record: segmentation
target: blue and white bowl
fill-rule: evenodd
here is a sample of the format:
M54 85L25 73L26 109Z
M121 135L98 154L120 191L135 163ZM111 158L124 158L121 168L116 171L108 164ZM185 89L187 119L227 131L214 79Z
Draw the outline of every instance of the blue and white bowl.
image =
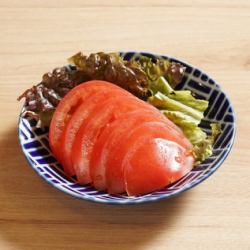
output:
M56 188L68 194L81 199L102 203L113 204L135 204L155 201L168 198L190 189L203 181L215 172L221 165L229 153L233 144L235 133L235 117L233 109L229 99L216 82L203 72L196 68L173 58L146 53L126 52L120 54L127 60L139 57L142 55L154 58L164 58L174 62L179 62L186 67L186 73L181 84L177 87L180 89L189 89L199 97L204 99L209 100L210 105L205 114L205 118L201 121L201 127L208 132L210 131L210 122L217 122L221 124L222 132L215 142L214 147L213 155L177 182L159 191L137 197L129 197L125 195L111 195L105 192L100 192L90 185L83 186L78 184L75 178L71 178L66 176L61 166L54 157L50 149L48 141L48 131L36 127L36 123L33 119L20 118L19 123L19 139L24 154L32 168L44 179L50 184Z

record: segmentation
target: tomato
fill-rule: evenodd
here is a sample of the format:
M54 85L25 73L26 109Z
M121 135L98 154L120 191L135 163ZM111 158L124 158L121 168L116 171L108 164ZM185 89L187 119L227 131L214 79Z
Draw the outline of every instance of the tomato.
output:
M89 96L98 91L101 91L105 89L117 89L124 90L117 86L107 82L95 80L93 81L86 82L77 86L73 89L61 100L54 113L51 121L49 133L49 141L51 149L54 154L58 160L58 161L62 163L62 159L61 140L62 135L66 125L75 111L78 106L86 100ZM74 175L74 171L72 166L68 166L64 168L66 174L70 175Z
M146 103L134 97L126 97L116 96L100 103L99 104L86 121L82 125L76 136L73 146L72 153L72 160L74 168L76 172L77 178L80 183L85 184L94 181L95 188L99 188L95 181L91 178L90 173L90 160L93 150L93 148L98 138L101 134L104 128L108 126L115 120L124 113L126 113L132 110L136 110L140 107L145 107Z
M192 147L185 137L182 138L173 131L169 131L165 124L158 122L152 122L150 123L146 123L137 129L130 138L132 143L127 146L127 150L122 162L122 168L124 172L124 180L126 191L129 195L139 195L159 190L172 183L178 180L188 173L193 168L194 162L194 158L191 152Z
M71 165L73 164L71 159L73 143L75 139L77 133L80 128L81 125L90 117L91 117L93 111L96 107L97 106L105 100L113 97L114 96L131 96L128 92L118 89L112 89L110 90L109 88L102 91L98 91L94 94L88 97L82 104L77 107L74 113L64 129L61 140L61 148L62 156L61 160L63 165L66 169L68 169L73 166Z
M109 126L105 128L100 137L96 143L94 148L91 160L91 173L94 183L101 191L107 188L109 193L120 193L125 192L124 180L122 171L121 164L123 157L121 153L119 155L119 149L128 141L128 137L131 132L135 127L140 125L145 122L152 121L161 121L165 123L170 126L175 126L172 122L167 119L162 113L145 105L145 107L130 113L124 115L118 119Z
M106 173L107 185L109 193L121 193L125 191L124 181L123 170L121 163L125 155L132 145L137 139L139 137L147 134L147 127L146 125L145 130L141 130L140 127L144 127L145 122L159 121L164 123L165 127L168 131L168 133L171 133L181 140L185 138L182 132L179 131L174 124L165 117L160 115L161 113L156 112L153 114L143 115L136 117L131 117L132 127L127 121L128 127L120 125L120 130L118 124L117 127L114 131L109 138L107 146L106 152L108 152L105 157L106 161L102 160L103 164L106 169ZM187 140L187 145L191 147L191 146ZM122 128L123 132L120 132ZM119 145L119 147L116 146Z
M125 191L130 195L139 195L158 190L179 179L192 169L194 162L194 158L191 152L193 148L191 144L180 129L163 115L160 111L117 86L103 81L90 81L78 86L68 93L60 102L53 116L50 127L49 138L51 149L68 175L76 175L80 184L93 183L98 190L106 190L110 193L120 193Z

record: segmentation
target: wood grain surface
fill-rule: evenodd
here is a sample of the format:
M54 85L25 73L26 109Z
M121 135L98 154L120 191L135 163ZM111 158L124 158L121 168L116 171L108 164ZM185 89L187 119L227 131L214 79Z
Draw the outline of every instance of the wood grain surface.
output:
M0 0L0 123L0 249L46 249L134 250L191 249L250 249L250 148L249 144L250 132L250 1L237 0L227 1L171 0L167 1L159 0L124 0L92 1L76 0L66 1ZM237 117L237 132L235 144L231 153L220 169L212 176L199 186L174 198L156 203L133 206L115 206L101 205L74 199L49 186L29 166L21 152L17 135L17 121L21 106L16 100L17 96L28 87L39 82L43 73L66 63L66 58L80 50L85 52L130 50L147 51L171 55L198 66L218 81L231 98Z

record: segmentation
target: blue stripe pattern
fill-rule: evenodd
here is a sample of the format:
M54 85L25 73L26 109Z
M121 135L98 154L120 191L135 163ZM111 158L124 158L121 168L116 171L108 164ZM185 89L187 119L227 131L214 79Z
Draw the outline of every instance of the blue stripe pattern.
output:
M186 67L186 72L181 84L178 87L178 89L189 89L197 96L204 99L209 100L210 105L205 114L205 117L201 123L201 127L207 132L211 132L209 124L212 122L217 122L221 124L222 132L215 142L213 155L177 182L159 191L136 197L129 197L125 195L110 195L104 192L99 192L90 185L79 185L74 177L69 177L65 175L61 166L54 157L49 147L48 136L48 130L44 129L36 128L36 122L32 119L19 118L19 138L22 149L29 163L34 170L51 185L68 194L78 198L96 202L112 204L135 204L154 201L174 196L195 186L210 176L221 165L228 155L233 144L235 133L235 116L229 99L216 82L199 69L173 58L165 56L154 55L149 53L121 52L120 54L127 60L139 58L142 55L147 56L153 59L160 58L168 59L173 62L178 62Z

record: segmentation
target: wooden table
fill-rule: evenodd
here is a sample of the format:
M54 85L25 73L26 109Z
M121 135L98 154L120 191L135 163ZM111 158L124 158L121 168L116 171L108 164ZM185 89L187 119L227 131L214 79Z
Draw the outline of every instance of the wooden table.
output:
M0 227L0 249L87 249L91 250L100 249L149 250L170 249L250 249L250 148L249 144L250 130L250 2L246 0L219 1L149 0L83 1L79 0L37 1L1 0L0 5L0 65L1 69L0 80ZM85 52L130 50L147 51L171 55L198 66L214 77L229 95L235 108L237 119L237 135L235 144L231 153L220 169L213 176L197 187L175 198L155 203L135 206L115 206L101 205L74 199L54 189L37 176L25 160L19 146L17 134L17 121L21 106L15 99L21 92L33 84L39 82L43 73L66 63L66 58L80 50Z

